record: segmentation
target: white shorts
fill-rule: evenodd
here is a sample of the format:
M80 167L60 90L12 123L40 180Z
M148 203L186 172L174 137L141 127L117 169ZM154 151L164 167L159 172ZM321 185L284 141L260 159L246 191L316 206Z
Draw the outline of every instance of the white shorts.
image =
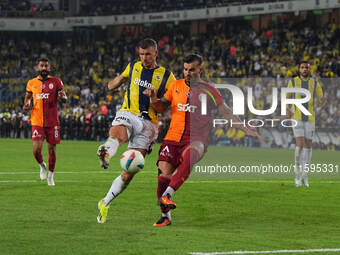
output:
M307 139L312 140L315 132L315 122L297 121L297 126L293 127L293 132L295 137L303 137Z
M143 149L150 150L158 135L158 129L156 125L150 121L139 117L127 111L118 111L112 123L112 126L122 125L126 127L129 141L128 148L139 148Z

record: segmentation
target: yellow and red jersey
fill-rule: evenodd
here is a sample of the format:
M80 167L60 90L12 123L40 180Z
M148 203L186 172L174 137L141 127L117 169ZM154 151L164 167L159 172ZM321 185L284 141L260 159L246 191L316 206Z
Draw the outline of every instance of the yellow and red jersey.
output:
M59 126L58 111L58 102L57 98L58 92L64 88L61 79L52 76L48 76L47 80L41 80L40 76L38 76L28 81L26 88L26 92L32 93L33 99L33 105L31 115L31 125L33 126L48 127Z

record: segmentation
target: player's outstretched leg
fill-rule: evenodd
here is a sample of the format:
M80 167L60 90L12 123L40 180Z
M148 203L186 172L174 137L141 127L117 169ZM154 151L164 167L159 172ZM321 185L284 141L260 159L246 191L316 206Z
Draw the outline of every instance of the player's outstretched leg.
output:
M105 169L107 169L109 166L109 162L111 158L115 155L119 146L119 143L117 139L111 137L107 139L107 140L104 144L100 145L98 149L97 154L99 158L101 167Z
M169 184L169 185L163 194L160 200L159 200L162 205L170 209L174 209L178 206L171 199L172 196L174 192L178 190L187 179L189 177L191 170L196 163L200 160L200 154L196 148L190 147L184 153L182 162L177 169L176 173L173 175Z
M123 171L121 175L120 175L113 181L111 186L107 194L103 199L99 201L98 205L99 213L97 218L97 222L100 223L105 223L106 221L108 211L110 203L120 194L123 192L130 182L132 180L133 176L128 174Z
M171 214L170 209L162 205L159 201L162 196L162 195L167 188L170 182L170 178L164 177L166 176L159 175L158 177L157 196L161 211L161 217L158 221L153 224L154 227L159 227L164 226L171 225ZM162 171L160 170L159 170L160 172Z
M109 137L105 143L99 146L97 153L97 154L99 158L101 167L105 169L109 168L109 162L111 158L115 155L117 151L119 146L123 143L127 141L130 135L127 129L124 125L117 125L111 127L109 133Z

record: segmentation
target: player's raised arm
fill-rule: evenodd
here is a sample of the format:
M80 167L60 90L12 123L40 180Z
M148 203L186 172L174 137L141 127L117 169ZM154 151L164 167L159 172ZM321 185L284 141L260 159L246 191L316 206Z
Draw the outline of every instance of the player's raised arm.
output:
M110 90L114 90L118 88L124 83L128 80L128 78L123 76L122 74L120 75L119 75L108 83L108 89Z
M232 110L224 103L220 105L218 109L219 113L220 114L226 119L230 119L234 122L232 123L240 123L241 121L237 116L233 115ZM245 132L247 135L252 136L257 138L259 142L261 142L261 138L259 134L254 130L250 129L245 126L244 126L241 124L233 124L235 127Z
M150 99L152 106L156 111L156 112L161 113L165 111L168 107L170 104L170 102L164 97L163 96L160 100L157 96L154 90L155 89L150 88L143 90L143 94L148 96Z

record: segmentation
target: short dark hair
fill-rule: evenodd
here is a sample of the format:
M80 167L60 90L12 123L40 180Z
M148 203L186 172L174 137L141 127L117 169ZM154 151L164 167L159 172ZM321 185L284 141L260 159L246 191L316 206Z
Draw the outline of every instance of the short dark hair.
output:
M193 53L188 55L184 58L183 62L184 60L184 63L191 63L196 61L200 64L198 65L202 65L203 61L202 55L201 57L199 54L197 54Z
M299 69L302 64L306 64L309 65L309 62L305 60L301 60L303 61L300 61L299 65Z
M40 62L49 62L49 59L45 57L42 57L36 60L38 61L36 62L37 66Z
M143 39L143 40L139 42L138 47L144 49L148 49L146 48L153 47L156 51L157 49L157 44L155 40L151 38L147 38Z

